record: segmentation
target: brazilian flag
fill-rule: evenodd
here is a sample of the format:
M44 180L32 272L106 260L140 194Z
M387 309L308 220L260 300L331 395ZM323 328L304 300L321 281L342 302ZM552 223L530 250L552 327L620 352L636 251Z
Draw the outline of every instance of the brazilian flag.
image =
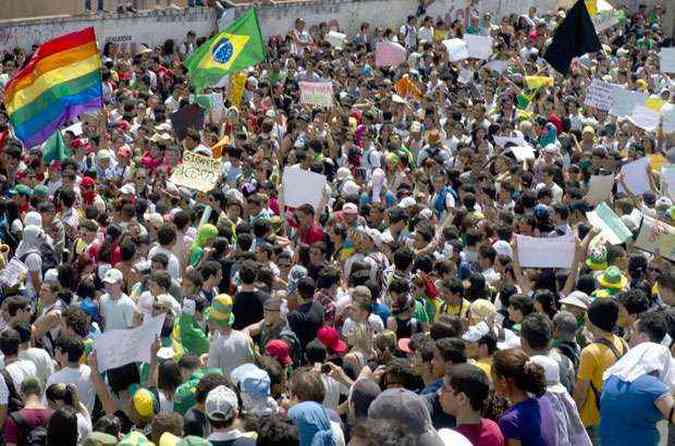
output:
M255 9L251 8L224 30L204 43L184 62L189 73L189 77L197 92L201 92L208 86L217 84L224 76L237 72L263 61L266 57L265 47Z

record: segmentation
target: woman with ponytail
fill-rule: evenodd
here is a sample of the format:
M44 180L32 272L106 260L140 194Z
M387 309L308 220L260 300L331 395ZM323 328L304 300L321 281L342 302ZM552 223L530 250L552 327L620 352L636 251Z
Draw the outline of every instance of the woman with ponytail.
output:
M91 417L87 409L80 401L78 390L76 386L72 384L55 383L49 386L45 393L49 408L55 410L68 407L74 410L77 421L78 443L79 445L93 430Z
M557 433L554 423L554 412L548 400L539 398L546 393L545 371L541 366L530 360L523 350L516 348L498 351L493 357L492 377L496 392L510 401L511 405L504 413L499 420L499 426L504 436L507 446L551 446L558 445Z

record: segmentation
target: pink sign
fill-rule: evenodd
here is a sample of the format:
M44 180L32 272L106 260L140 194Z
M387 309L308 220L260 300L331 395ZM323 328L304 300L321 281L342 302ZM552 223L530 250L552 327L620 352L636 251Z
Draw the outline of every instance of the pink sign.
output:
M405 48L398 43L390 42L379 42L376 47L376 66L380 67L387 66L398 66L406 60L407 56L407 52Z

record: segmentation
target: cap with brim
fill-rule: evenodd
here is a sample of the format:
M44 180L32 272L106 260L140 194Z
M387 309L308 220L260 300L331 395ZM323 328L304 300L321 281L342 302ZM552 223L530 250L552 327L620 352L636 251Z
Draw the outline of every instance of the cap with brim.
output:
M205 403L205 411L208 418L212 420L226 421L231 420L237 410L239 409L237 396L235 392L225 385L221 385L208 392Z
M345 342L341 340L337 331L334 327L321 327L317 333L317 337L322 344L326 346L326 347L330 352L339 354L344 353L348 350L348 346Z
M37 197L48 197L49 195L49 189L44 185L37 185L33 190L33 195Z
M18 184L9 192L13 194L13 195L17 195L28 196L28 197L32 196L32 192L31 188L23 184Z
M619 268L615 266L610 266L599 276L597 280L601 287L611 289L623 289L627 286L628 282L628 278L622 274Z
M214 298L212 303L207 312L207 317L210 322L222 327L231 326L234 322L234 315L232 311L233 304L230 296L226 294L220 294Z
M583 310L587 310L591 302L590 297L586 293L576 290L578 291L574 291L564 298L560 300L560 305L567 305L572 306L583 309Z

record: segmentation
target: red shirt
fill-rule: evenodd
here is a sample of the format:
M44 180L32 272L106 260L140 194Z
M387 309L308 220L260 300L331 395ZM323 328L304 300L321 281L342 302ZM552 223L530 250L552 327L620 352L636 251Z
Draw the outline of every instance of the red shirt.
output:
M23 409L18 412L24 420L25 423L32 428L35 428L41 426L47 426L48 421L54 411L52 409L45 408L41 409ZM18 444L18 439L19 431L17 425L12 418L13 417L8 416L4 425L4 434L5 443L9 443Z
M482 418L480 424L464 424L456 426L454 430L462 434L470 441L473 446L505 446L505 441L503 435L498 425L493 421L488 419Z
M319 224L313 223L308 229L298 228L298 238L300 242L307 245L311 245L315 242L324 240L324 232Z

